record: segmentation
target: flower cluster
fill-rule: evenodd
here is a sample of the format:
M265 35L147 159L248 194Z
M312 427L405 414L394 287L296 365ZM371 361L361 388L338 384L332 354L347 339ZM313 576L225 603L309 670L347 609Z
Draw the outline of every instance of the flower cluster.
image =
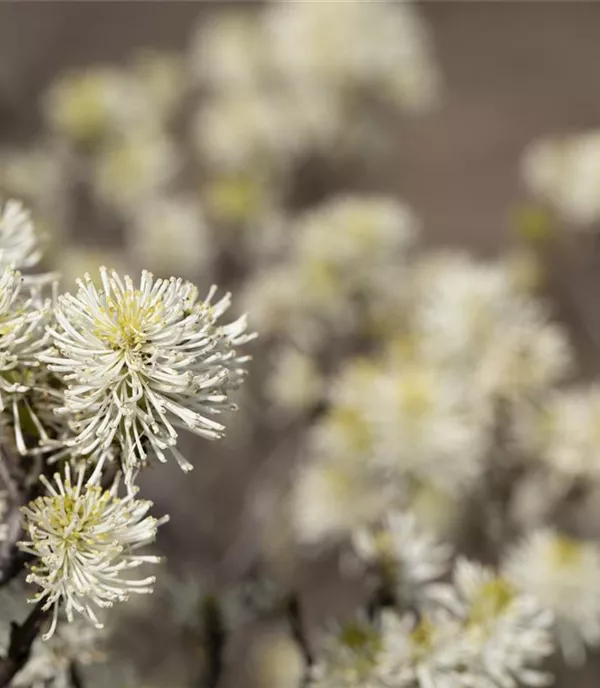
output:
M197 289L190 283L174 279L154 279L150 273L144 271L137 287L128 275L122 280L117 273L101 268L101 287L97 287L89 275L79 282L79 293L61 295L55 311L56 326L49 331L54 346L41 356L53 371L68 381L64 396L65 406L58 410L73 418L71 425L77 437L72 441L77 454L97 457L99 468L113 446L117 445L128 485L132 484L135 471L147 462L149 449L162 461L166 460L165 450L173 455L185 471L192 467L176 448L177 427L184 427L211 440L221 436L224 426L210 417L230 406L227 392L239 385L243 372L242 363L247 359L239 356L235 347L248 341L245 317L223 326L216 323L230 304L229 294L213 304L214 287L204 301L199 301Z
M402 289L401 283L389 279L405 266L417 229L417 222L411 210L402 202L393 198L371 195L340 195L301 215L293 222L290 258L260 272L246 285L245 303L252 311L261 332L276 336L282 332L304 350L314 352L332 334L348 334L360 328L376 307L393 300L397 307L402 300L402 293L390 294L390 285ZM357 322L356 312L362 303L366 314ZM297 297L298 293L304 294L300 301Z
M522 159L522 176L527 187L541 202L550 206L562 218L577 227L590 228L600 220L600 204L599 200L600 180L600 132L594 130L575 134L535 140L524 151Z
M455 250L419 250L419 219L399 196L374 190L363 173L391 170L386 132L402 141L400 114L429 111L441 95L440 75L419 8L399 1L335 3L276 0L260 6L203 13L186 53L142 52L119 67L99 64L59 75L42 100L45 129L32 149L0 151L0 188L32 203L36 227L55 237L64 230L74 242L48 241L49 262L66 273L64 294L50 284L55 276L27 274L42 255L30 213L14 200L0 207L0 422L4 492L0 494L0 566L21 547L37 613L51 618L47 644L37 643L14 685L63 687L72 661L83 661L92 628L103 624L106 608L154 588L154 576L140 572L159 558L145 553L165 519L150 517L151 502L139 498L138 479L147 466L174 459L186 473L193 467L182 451L184 431L212 441L222 436L248 361L246 316L228 318L232 299L169 274L235 285L259 330L269 338L248 406L259 411L236 428L255 431L243 452L260 450L279 432L273 451L290 487L280 495L267 460L255 480L264 529L249 521L226 564L253 561L270 586L245 586L229 612L205 577L174 586L176 619L193 643L214 631L221 646L226 631L259 618L265 636L248 644L248 665L259 685L296 686L305 677L314 688L537 688L550 682L543 663L556 645L569 665L582 664L588 648L600 647L599 551L581 514L599 500L600 396L596 384L568 386L574 359L567 333L543 297L543 266L530 241L505 259L481 260ZM523 157L524 180L536 197L574 225L591 225L599 219L600 144L597 132L533 143ZM361 581L364 603L353 621L332 628L314 643L298 595L278 586L296 584L301 556L337 556L339 576ZM111 235L95 253L78 244L80 218L94 235L107 228ZM21 534L15 536L13 518L22 502ZM11 638L0 629L0 646L9 655ZM545 209L534 208L528 219L552 218ZM124 252L111 246L122 237ZM3 525L10 504L10 529Z
M524 540L509 551L504 562L505 575L519 591L537 598L542 605L553 613L557 641L569 664L581 666L585 659L585 646L596 647L600 644L600 597L596 583L600 570L600 550L595 542L585 542L549 529L532 531Z
M312 687L357 688L364 685L375 688L425 688L432 686L464 687L510 685L535 686L547 685L551 678L539 667L553 649L551 634L552 615L541 608L534 598L518 593L509 582L492 571L465 559L456 562L452 583L436 586L437 602L419 610L418 616L393 609L385 610L378 622L361 621L346 625L337 634L325 637L319 650L319 658L312 673Z
M31 600L52 618L46 638L61 636L62 616L72 623L78 613L101 627L99 610L127 599L131 593L150 593L155 577L136 577L132 571L159 558L137 552L155 540L158 525L167 520L149 517L150 501L138 499L134 477L152 456L164 461L170 452L185 471L192 468L175 446L181 427L210 439L221 437L225 428L213 416L234 407L230 395L243 381L247 357L239 348L251 339L244 316L226 324L220 321L232 302L229 293L216 300L216 286L201 300L195 286L181 279L157 279L144 270L139 283L101 267L99 285L88 275L78 282L78 291L57 296L58 282L48 289L54 275L22 276L18 269L34 266L42 252L29 214L17 201L8 201L0 211L0 406L3 437L2 476L13 503L22 497L29 501L22 509L22 540L17 544L31 562L27 581L39 588ZM0 523L0 538L4 557L13 550L19 533ZM59 668L46 662L30 676ZM7 504L2 491L0 518L4 519ZM124 476L126 495L120 496L120 474Z
M115 601L126 600L130 592L151 593L154 577L132 579L123 574L144 564L158 561L157 557L136 555L135 550L153 541L159 524L157 520L146 515L152 502L135 499L132 494L120 499L116 493L116 482L111 490L104 490L90 479L84 483L85 470L80 469L75 484L71 479L71 472L67 463L64 478L58 473L54 476L54 487L43 475L41 479L49 492L48 496L39 497L23 509L28 539L20 543L21 549L39 559L32 567L27 579L41 588L33 600L44 602L44 608L53 608L52 624L45 637L50 637L56 629L60 604L63 603L68 620L72 621L74 611L83 614L97 626L102 627L95 609L112 606Z

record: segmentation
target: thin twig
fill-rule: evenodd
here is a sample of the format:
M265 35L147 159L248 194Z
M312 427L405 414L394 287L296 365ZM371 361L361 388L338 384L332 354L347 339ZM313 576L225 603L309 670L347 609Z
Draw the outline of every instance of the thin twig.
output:
M224 666L224 653L226 641L226 631L219 602L213 595L208 595L203 601L201 609L202 639L204 649L205 661L202 674L201 688L217 688Z
M69 667L69 678L72 688L84 688L84 684L82 674L78 664L76 661L72 661Z
M11 631L8 651L5 657L0 658L0 688L10 686L12 680L16 675L26 664L31 654L31 648L50 612L42 608L44 603L39 601L22 624L11 622Z
M299 648L304 659L307 675L314 662L313 654L309 645L304 626L299 596L295 593L291 593L286 599L285 608L286 615L289 623L292 636Z

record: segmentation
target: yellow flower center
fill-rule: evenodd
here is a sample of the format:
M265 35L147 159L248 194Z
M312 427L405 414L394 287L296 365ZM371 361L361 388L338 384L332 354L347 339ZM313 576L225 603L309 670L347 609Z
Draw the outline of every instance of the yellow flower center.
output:
M468 622L468 626L481 626L492 620L496 619L511 603L515 596L515 591L511 584L505 579L500 577L496 577L484 583L480 588L473 601L470 612Z
M140 292L137 290L132 293L128 292L119 300L110 299L107 311L103 309L103 313L109 317L105 319L96 319L95 326L95 332L96 336L115 350L136 351L146 342L147 331L149 327L161 324L164 320L162 302L154 302L147 305L140 305Z

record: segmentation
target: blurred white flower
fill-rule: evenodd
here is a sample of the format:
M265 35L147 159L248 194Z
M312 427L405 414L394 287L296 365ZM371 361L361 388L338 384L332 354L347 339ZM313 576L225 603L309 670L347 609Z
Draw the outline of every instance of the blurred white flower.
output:
M52 623L44 638L52 636L57 627L59 609L63 603L68 620L72 621L74 612L80 613L101 628L95 609L112 606L113 602L126 600L131 592L150 594L155 578L134 579L126 578L122 574L146 563L157 563L157 557L134 554L135 550L154 541L159 521L146 515L152 502L135 499L133 493L121 499L117 495L117 483L108 491L89 481L84 484L84 469L80 470L75 485L71 480L70 468L66 463L64 479L57 472L54 476L55 487L42 476L41 480L50 495L37 498L22 509L27 539L19 543L20 548L36 558L26 579L41 588L31 601L43 601L45 609L53 608Z
M407 206L393 197L379 196L341 195L337 196L306 212L297 219L293 231L295 244L294 257L302 265L322 261L328 264L331 270L344 273L339 277L352 282L357 281L360 286L367 285L377 278L378 271L382 265L393 263L398 271L402 269L401 261L414 240L418 226L415 216Z
M299 120L299 114L294 105L284 94L272 94L237 91L211 99L197 111L192 127L193 144L202 163L211 167L233 171L253 169L259 172L285 170L309 143Z
M196 274L201 270L206 271L212 258L212 252L210 231L199 205L193 198L182 195L159 196L151 198L136 208L131 222L128 226L126 239L130 253L135 257L137 262L152 270L162 273L171 273L175 271L190 276Z
M452 591L449 598L455 595L464 625L464 635L471 652L469 668L476 678L466 685L474 687L489 688L518 685L537 687L550 684L554 678L541 669L540 665L554 650L551 633L553 617L551 612L535 599L532 591L520 592L508 579L474 562L459 558L455 565Z
M369 529L361 529L353 534L353 545L358 556L367 563L376 564L396 589L396 597L399 604L412 607L416 601L421 603L427 600L429 585L443 576L448 571L452 550L450 546L438 543L430 536L422 531L412 513L395 511L387 514L380 525Z
M374 673L379 678L379 682L375 681L374 686L401 688L464 688L469 685L476 686L483 685L475 682L477 677L470 670L471 649L466 641L460 622L449 614L440 610L423 614L419 620L412 612L399 617L395 612L385 611L382 615L382 646L378 665Z
M371 476L365 467L345 464L342 459L311 462L300 471L295 481L292 496L293 525L299 541L311 544L347 536L353 531L380 518L396 497L398 489L393 485L382 485Z
M478 478L490 440L487 420L481 413L477 398L463 380L442 367L408 361L403 365L384 367L371 392L365 399L363 412L370 426L373 440L372 462L388 475L427 483L452 491L459 491ZM373 399L378 400L375 408Z
M25 294L20 273L7 266L0 276L0 330L3 334L0 338L0 410L8 408L13 417L15 437L18 449L24 454L26 450L21 427L21 420L19 403L24 393L31 389L36 383L36 371L41 366L36 356L48 345L44 329L48 318L49 304L41 301L36 295ZM37 421L32 412L32 420Z
M550 322L544 305L519 290L514 274L508 263L492 263L475 261L462 253L435 255L422 261L418 268L418 302L413 315L414 328L419 338L419 347L425 357L469 374L483 395L482 402L489 394L518 398L542 391L565 376L571 365L571 352L566 332L560 327Z
M289 1L272 3L266 10L264 20L273 63L277 71L294 86L301 88L321 89L330 99L337 91L344 95L364 89L389 98L400 105L416 110L430 107L435 100L439 89L439 79L425 28L415 8L405 3L380 2L372 3L345 3L341 4Z
M73 419L71 425L77 436L74 441L76 452L82 455L108 450L115 441L119 447L127 484L131 485L134 472L145 463L150 448L161 461L166 461L165 450L173 455L185 471L193 467L176 448L177 427L185 428L212 440L222 435L224 426L210 417L231 407L227 393L239 385L244 373L242 366L247 359L239 356L235 348L253 337L245 334L246 320L244 316L226 325L217 322L230 305L229 293L213 304L214 287L203 302L198 300L198 291L191 283L176 279L156 279L143 270L139 287L135 286L131 278L100 268L101 287L97 288L89 274L79 284L79 293L60 295L56 309L57 327L49 330L54 346L41 357L53 371L65 376L68 382L63 412Z
M30 267L38 263L42 256L37 235L29 213L19 201L9 199L0 210L0 269L10 266L14 268L25 268Z
M16 688L70 688L71 684L70 676L71 662L77 662L78 666L86 666L102 661L104 657L103 649L104 633L83 621L76 618L72 624L59 623L53 636L45 642L40 637L34 641L30 657L25 665L14 678L12 685ZM0 650L4 655L10 641L10 627L9 620L24 619L31 609L25 598L28 590L19 581L3 588L0 597L0 618L4 621L0 626Z
M136 81L136 85L143 90L148 102L149 111L144 114L146 119L150 116L158 116L160 120L165 120L172 114L185 92L185 77L183 61L178 54L149 49L145 49L138 52L135 56L129 71L131 78ZM136 124L132 123L133 128Z
M524 151L521 164L523 178L528 188L539 198L550 205L566 220L580 226L588 226L600 220L600 132L594 130L573 135L543 139L532 142Z
M286 347L278 352L273 369L266 383L266 389L269 400L281 409L293 412L300 412L308 409L322 397L324 383L319 372L316 361L311 357L292 347Z
M317 647L317 658L315 664L310 668L309 685L313 688L379 688L385 685L378 680L376 671L382 648L382 633L365 619L359 618L345 623L333 632L323 633Z
M127 214L146 203L162 189L176 174L181 164L181 158L172 138L163 133L147 131L142 128L133 131L124 137L113 140L102 146L93 160L92 183L95 192L101 200Z
M206 84L216 91L245 91L257 88L261 83L268 72L269 61L268 48L262 28L255 13L248 13L235 11L216 12L201 19L193 34L189 52L190 70L197 81L201 84Z
M545 529L533 532L508 552L504 561L505 576L521 591L536 598L543 607L554 614L556 638L567 662L573 665L581 665L585 660L585 646L596 647L600 644L600 591L598 584L600 573L600 551L595 543L580 541L553 531Z
M449 371L405 357L385 357L350 361L332 384L329 409L311 429L309 440L312 464L297 485L297 512L304 531L316 538L330 530L344 532L348 525L356 527L377 520L391 501L402 504L416 483L456 496L478 479L491 438L487 417L481 416L477 396L471 394L468 386Z
M252 688L299 688L303 685L304 669L304 660L296 642L281 628L259 629L251 640L249 650L249 656L244 665L245 675Z
M398 199L375 195L357 196L337 196L302 214L292 222L291 254L287 260L261 273L248 283L245 301L257 316L262 331L283 333L303 350L312 350L334 334L346 334L361 325L361 315L365 320L368 306L388 297L393 292L396 303L400 302L400 293L408 290L408 282L398 278L405 269L409 276L407 259L418 225L413 213ZM302 300L296 297L301 292Z
M284 262L267 269L257 271L244 286L241 298L243 310L252 312L253 321L263 337L282 335L301 349L308 352L313 351L326 337L328 331L327 326L314 312L313 304L317 303L317 295L322 296L318 312L331 311L334 304L338 304L342 300L338 291L318 280L310 280L310 274L301 274L297 268ZM338 321L345 321L349 315L349 303L342 303L342 309L336 311ZM302 294L303 298L299 299L297 294Z
M121 133L127 130L145 125L153 115L154 110L139 80L132 77L124 70L102 66L97 66L66 73L52 83L46 95L44 103L44 115L51 129L70 139L86 143L95 142L109 134Z
M572 479L579 477L596 481L600 478L600 386L593 384L587 387L579 387L563 390L553 390L544 397L540 405L533 408L524 409L515 420L515 434L520 448L535 459L542 461L561 476Z

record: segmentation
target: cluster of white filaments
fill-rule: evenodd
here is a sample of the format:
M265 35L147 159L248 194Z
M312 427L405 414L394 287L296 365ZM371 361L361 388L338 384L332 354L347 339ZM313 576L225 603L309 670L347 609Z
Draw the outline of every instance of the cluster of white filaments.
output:
M5 407L5 394L26 391L25 377L26 369L40 366L36 356L45 346L44 327L47 309L45 304L36 303L32 297L23 294L21 274L8 266L0 276L0 406Z
M378 622L363 621L346 625L340 632L324 637L319 654L319 659L312 671L310 686L328 688L431 688L441 686L448 688L489 688L521 685L534 687L548 685L550 677L539 667L553 649L551 633L552 614L542 609L534 598L519 593L509 582L491 570L464 559L458 559L452 582L447 584L433 584L428 605L418 607L418 613L403 613L396 609L385 610Z
M78 293L56 296L57 285L45 296L54 275L21 276L20 269L32 267L42 255L30 216L18 201L10 201L0 208L0 406L3 435L3 489L0 493L0 542L4 550L14 547L14 535L5 521L9 504L15 501L11 464L27 456L18 473L32 466L36 476L22 489L35 499L22 507L22 539L17 546L32 559L26 581L39 588L31 599L52 619L44 638L61 638L63 613L69 623L80 617L101 628L101 609L127 599L131 593L151 593L155 577L136 577L132 571L159 558L138 553L138 549L153 542L161 521L147 515L152 502L138 499L134 478L151 453L164 462L168 450L185 470L192 468L175 447L179 428L187 428L210 440L222 436L225 427L212 416L232 407L229 395L243 380L245 359L236 348L249 340L244 317L224 325L218 322L230 305L230 294L214 301L214 286L202 301L195 286L180 279L155 279L145 270L137 287L131 278L100 268L101 284L98 288L87 274L78 284ZM45 659L31 664L29 674L20 673L15 686L34 676L62 676L69 666ZM119 474L125 475L126 496L119 496ZM60 467L49 482L47 475L52 462ZM106 459L119 459L121 471L113 464L109 469Z
M19 201L9 200L0 208L0 411L6 411L4 426L10 430L19 453L25 454L28 450L22 425L24 417L29 418L35 427L45 437L37 410L32 408L30 395L40 387L43 374L38 355L48 345L45 328L50 316L50 300L42 297L42 285L52 279L45 275L23 276L19 269L30 267L38 262L41 257L40 245L29 213Z
M36 233L28 211L24 209L21 203L15 200L8 200L0 211L0 267L12 266L22 268L34 266L40 259L41 255L38 237Z
M555 632L558 644L567 662L575 666L582 666L586 657L586 646L597 647L600 642L600 592L597 583L600 572L600 550L595 542L578 540L550 529L532 531L524 540L509 551L504 563L505 575L522 592L536 597L543 606L552 611L555 621Z
M64 407L60 411L73 418L74 446L77 454L102 456L116 444L121 453L126 479L129 485L136 469L147 462L149 449L163 462L167 451L174 455L184 471L192 467L176 448L177 428L183 427L209 439L220 438L225 427L211 417L230 407L228 392L239 384L243 374L241 365L245 359L239 357L235 347L246 342L251 337L245 333L246 321L244 317L226 325L218 325L218 320L230 305L230 295L225 296L213 304L214 287L204 301L199 301L197 289L190 283L177 279L155 279L149 272L143 271L138 288L128 276L122 278L101 268L101 287L97 288L89 275L79 282L77 295L66 294L60 297L56 310L56 327L50 330L53 346L42 358L54 372L62 375L67 382Z
M49 494L38 498L23 508L26 533L29 539L19 543L22 550L36 557L36 563L32 565L27 580L42 588L32 599L36 602L43 601L43 609L53 608L52 624L45 637L50 637L56 629L60 605L63 605L68 620L72 621L75 612L80 613L101 628L97 610L128 599L130 593L151 593L154 576L140 579L127 577L127 573L146 563L157 563L157 557L135 554L136 549L152 542L155 538L159 521L147 515L152 502L136 499L132 493L122 498L117 496L117 483L108 491L92 481L84 482L84 469L79 471L76 482L72 482L68 463L63 477L56 472L53 485L42 476L42 481Z

